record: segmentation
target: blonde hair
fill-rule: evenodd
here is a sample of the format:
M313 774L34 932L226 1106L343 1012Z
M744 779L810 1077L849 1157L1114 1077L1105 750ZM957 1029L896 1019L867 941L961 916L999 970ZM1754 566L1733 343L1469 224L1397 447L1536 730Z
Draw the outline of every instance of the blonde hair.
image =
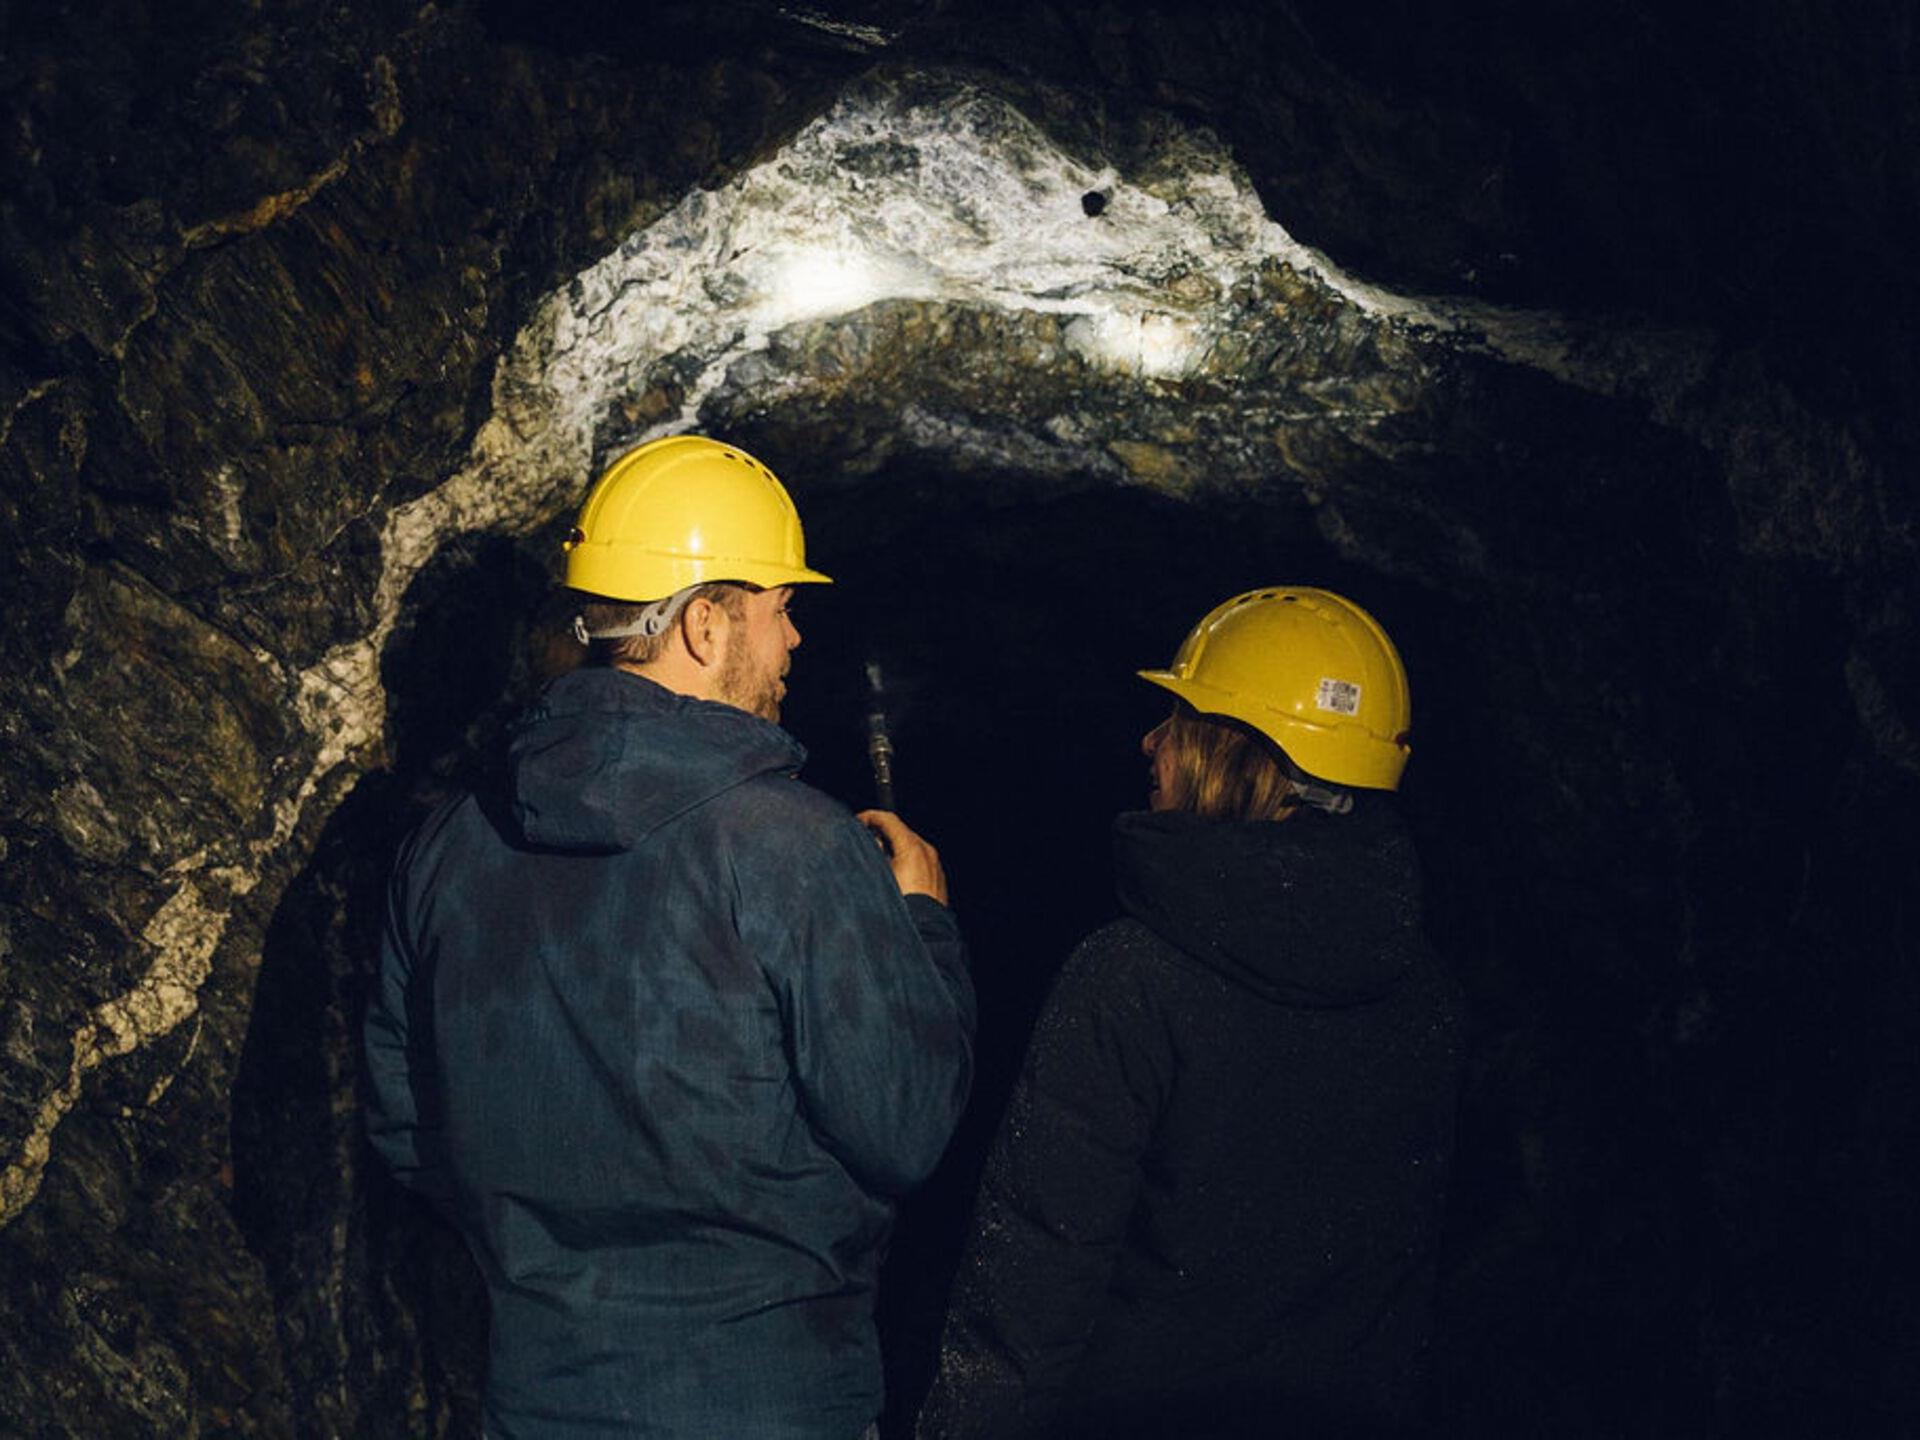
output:
M1168 798L1171 808L1185 810L1207 818L1239 821L1284 820L1299 802L1288 763L1269 739L1247 726L1225 717L1199 714L1182 701L1167 721L1162 745L1171 746L1172 772Z

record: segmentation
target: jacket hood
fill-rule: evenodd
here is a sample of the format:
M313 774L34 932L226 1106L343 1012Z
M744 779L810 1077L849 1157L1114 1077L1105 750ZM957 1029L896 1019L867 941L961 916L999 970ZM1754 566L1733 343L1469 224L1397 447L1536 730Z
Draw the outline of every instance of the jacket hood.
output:
M781 728L735 707L680 695L644 678L612 668L580 668L555 680L518 724L509 750L512 813L525 840L545 848L599 852L625 850L662 825L716 795L763 773L795 773L805 760L805 749Z
M1175 811L1123 813L1114 824L1119 899L1125 911L1195 961L1269 1000L1302 1008L1332 1008L1364 1003L1388 993L1421 951L1419 876L1411 841L1389 801L1361 794L1348 815L1332 816L1304 809L1284 822L1222 822Z

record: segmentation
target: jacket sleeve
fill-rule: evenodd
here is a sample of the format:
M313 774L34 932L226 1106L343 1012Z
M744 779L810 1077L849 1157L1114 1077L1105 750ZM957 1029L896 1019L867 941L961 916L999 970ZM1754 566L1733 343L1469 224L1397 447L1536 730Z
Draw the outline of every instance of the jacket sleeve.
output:
M844 812L821 825L816 843L786 857L783 902L759 920L760 947L779 1001L795 1081L806 1118L821 1141L863 1186L876 1194L901 1195L925 1178L939 1160L964 1105L971 1081L974 996L963 944L951 910L926 896L902 897L870 832Z
M431 974L419 965L408 926L403 863L389 882L382 931L379 967L362 1026L367 1082L367 1125L370 1142L403 1185L444 1206L449 1197L449 1178L440 1160L440 1094L433 1054Z
M1052 1434L1050 1414L1098 1322L1141 1186L1142 1162L1171 1083L1174 1059L1157 1014L1107 965L1098 934L1069 957L1036 1026L1021 1075L989 1157L970 1237L954 1285L935 1383L917 1431L922 1440Z

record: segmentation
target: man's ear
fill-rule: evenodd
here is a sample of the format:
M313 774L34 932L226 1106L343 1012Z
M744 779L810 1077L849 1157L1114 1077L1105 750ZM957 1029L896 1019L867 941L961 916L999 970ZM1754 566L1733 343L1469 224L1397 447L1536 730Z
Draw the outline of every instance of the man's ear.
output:
M677 618L682 640L690 656L703 668L718 665L732 618L724 607L705 597L695 597L685 604Z

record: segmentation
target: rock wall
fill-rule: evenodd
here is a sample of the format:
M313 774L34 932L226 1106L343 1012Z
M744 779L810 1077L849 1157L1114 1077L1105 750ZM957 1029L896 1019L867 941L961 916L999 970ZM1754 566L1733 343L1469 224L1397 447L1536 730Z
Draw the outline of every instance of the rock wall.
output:
M352 1071L344 977L299 968L332 921L290 878L308 865L344 795L389 757L379 676L338 661L380 625L388 512L459 470L492 403L493 366L535 296L702 181L720 176L824 102L849 59L836 51L577 61L492 37L488 15L430 5L172 7L111 4L7 12L3 362L0 372L6 534L5 899L5 1044L0 1067L0 1257L8 1315L0 1430L41 1434L398 1434L408 1413L436 1426L447 1402L422 1395L415 1338L368 1282L361 1162L351 1137ZM261 1177L260 1147L303 1168ZM263 1064L265 1102L234 1108Z
M1912 26L1892 2L1817 18L1782 0L1714 23L1614 6L1516 15L1499 6L993 5L466 6L100 4L1 12L0 509L6 520L0 775L0 1430L50 1436L475 1434L482 1299L455 1240L370 1170L357 1130L354 1028L386 850L426 797L483 767L511 702L562 662L543 623L553 526L609 448L693 423L739 438L782 470L844 583L800 660L822 678L792 715L830 787L856 784L833 742L834 684L868 641L904 654L923 694L911 782L966 892L996 1029L976 1114L903 1234L888 1333L905 1416L980 1142L1048 964L1104 903L1099 822L1131 797L1126 677L1220 595L1282 575L1338 582L1379 609L1414 665L1421 753L1405 798L1432 863L1433 927L1477 1009L1442 1342L1441 1426L1463 1434L1801 1429L1897 1434L1920 1410L1910 1225L1915 1188L1912 858L1920 796L1911 421L1916 99ZM980 810L981 776L998 777L1035 819L1012 841ZM790 267L829 234L829 270Z

